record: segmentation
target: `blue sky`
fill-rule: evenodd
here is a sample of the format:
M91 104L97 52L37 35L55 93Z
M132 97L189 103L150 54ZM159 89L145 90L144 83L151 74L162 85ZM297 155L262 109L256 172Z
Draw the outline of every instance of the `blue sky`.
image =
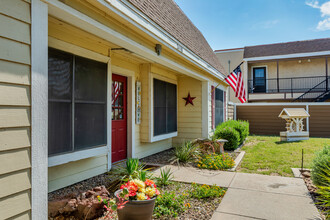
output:
M330 0L227 0L174 0L203 34L213 49L224 49L240 47L252 45L264 44L293 41L330 37Z

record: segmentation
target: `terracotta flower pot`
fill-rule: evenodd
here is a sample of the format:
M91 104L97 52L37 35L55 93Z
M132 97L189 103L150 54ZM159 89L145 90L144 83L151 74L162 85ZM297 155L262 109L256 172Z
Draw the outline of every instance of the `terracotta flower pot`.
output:
M156 197L153 198L149 200L138 201L140 200L131 200L123 206L125 207L117 210L119 220L151 220L152 218L153 211L155 204ZM121 192L118 189L115 193L116 198L118 198L118 196L117 195Z

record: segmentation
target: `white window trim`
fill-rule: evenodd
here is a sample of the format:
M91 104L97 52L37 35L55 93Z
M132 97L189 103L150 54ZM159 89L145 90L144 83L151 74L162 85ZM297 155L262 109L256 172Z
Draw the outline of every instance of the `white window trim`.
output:
M174 84L176 85L177 105L177 126L178 124L178 88L177 81L154 73L151 73L150 80L149 84L150 84L149 96L150 98L149 103L150 101L150 111L149 115L150 119L149 122L150 142L154 142L178 136L178 131L170 133L154 136L154 113L153 96L154 87L153 83L154 79L156 79L170 83Z
M111 92L111 82L112 78L111 65L111 61L110 57L105 56L89 50L80 47L48 36L48 46L52 48L58 49L72 54L90 59L101 62L107 63L107 125L107 145L99 147L97 146L88 149L66 153L60 155L50 156L48 158L48 167L56 166L71 162L93 157L97 156L106 155L108 156L108 170L110 170L111 166L111 111L109 111L109 107L111 109ZM48 120L48 113L47 115L47 122ZM47 72L48 75L48 69ZM48 96L47 99L48 102Z
M97 156L106 155L108 154L108 146L104 146L102 147L95 147L88 149L77 151L72 152L64 154L52 156L51 155L48 159L48 167L51 167L56 166L70 162L76 161L93 157Z
M229 88L230 90L230 87L225 87L223 85L215 83L216 82L213 82L209 84L210 92L209 91L210 97L210 102L211 100L210 106L211 110L210 111L211 120L210 121L211 125L209 126L210 128L210 133L211 135L214 131L216 127L216 125L214 129L213 130L212 116L213 118L212 111L212 96L211 92L212 92L211 88L213 85L215 89L219 89L223 91L223 95L224 97L224 93L225 91L228 99L228 89ZM223 115L224 113L223 117L225 123L226 119L224 118L225 114L227 115L228 100L227 98L227 101L226 112L224 110ZM224 106L225 108L225 104L224 102ZM215 95L214 98L215 100ZM215 118L213 119L215 120ZM215 121L213 122L215 123Z
M264 93L267 93L268 87L268 65L261 65L259 66L251 66L251 78L253 82L254 80L254 73L253 75L254 68L260 68L265 67L265 72L266 70L265 74L266 86L266 92ZM247 86L248 88L249 84L249 82Z
M212 98L211 93L210 95L211 90L211 86L209 82L207 81L203 81L202 84L202 134L203 138L209 138L210 133L212 125L210 126L209 127L210 119L209 121L210 112L209 108L212 104L210 102ZM212 119L211 122L212 124Z

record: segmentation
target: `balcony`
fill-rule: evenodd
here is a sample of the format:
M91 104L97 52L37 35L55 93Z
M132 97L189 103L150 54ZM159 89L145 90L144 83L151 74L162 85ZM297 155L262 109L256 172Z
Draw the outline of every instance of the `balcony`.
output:
M273 78L269 79L259 78L252 80L253 79L248 80L249 101L266 100L270 101L275 100L283 100L289 99L294 100L298 98L305 101L310 101L318 97L325 92L330 90L329 77L323 76L317 76L313 77L304 77L282 78Z

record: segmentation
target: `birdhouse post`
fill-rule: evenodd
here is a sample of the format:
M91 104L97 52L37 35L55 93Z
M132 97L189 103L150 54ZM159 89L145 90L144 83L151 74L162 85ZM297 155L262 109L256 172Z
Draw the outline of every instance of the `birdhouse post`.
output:
M281 112L279 116L280 117L285 120L286 120L286 131L280 132L281 141L291 141L308 140L309 138L309 133L308 131L304 131L304 125L303 120L310 116L307 111L303 108L284 108Z

